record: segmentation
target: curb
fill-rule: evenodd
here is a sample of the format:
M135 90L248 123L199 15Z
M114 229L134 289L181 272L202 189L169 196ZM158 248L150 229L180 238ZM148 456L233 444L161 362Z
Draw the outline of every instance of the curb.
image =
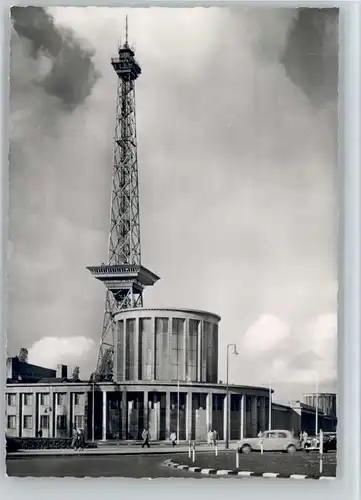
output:
M267 478L278 479L290 479L301 480L305 479L328 480L334 480L337 478L334 476L315 476L296 474L268 473L267 472L261 473L249 471L228 470L208 468L193 467L186 465L179 464L170 459L165 461L163 465L170 467L181 470L187 470L190 472L197 472L206 475L231 476L236 476L244 478L251 477Z
M10 453L6 455L6 460L19 459L35 458L66 457L90 457L97 456L101 457L108 456L115 456L150 455L169 455L171 451L164 449L156 449L153 451L143 451L140 449L136 451L126 450L110 450L112 451L100 450L98 447L98 451L96 451L70 452L66 450L60 450L56 453L52 452L37 453L36 451L23 452L19 451ZM184 450L172 450L171 454L183 454L187 452ZM198 452L207 452L207 450L201 450Z

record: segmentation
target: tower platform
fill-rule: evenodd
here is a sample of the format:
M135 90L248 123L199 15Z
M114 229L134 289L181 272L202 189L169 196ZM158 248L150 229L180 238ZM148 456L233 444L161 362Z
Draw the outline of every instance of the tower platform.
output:
M130 289L135 293L140 294L146 286L152 286L160 279L157 275L141 265L123 264L117 265L110 265L92 266L87 268L95 278L104 283L107 289L111 291L115 297Z

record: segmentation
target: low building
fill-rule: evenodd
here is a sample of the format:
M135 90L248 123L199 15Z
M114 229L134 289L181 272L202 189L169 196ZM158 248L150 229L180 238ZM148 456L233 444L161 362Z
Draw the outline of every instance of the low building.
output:
M6 408L6 432L8 436L36 437L40 431L43 437L70 437L75 427L84 429L87 439L102 440L138 440L144 428L149 428L152 440L168 440L171 432L176 431L180 440L206 441L208 429L216 430L220 440L225 440L228 431L229 439L235 440L245 437L255 437L259 431L268 429L269 399L269 388L218 383L218 325L220 318L215 314L198 310L137 308L119 311L115 316L115 340L113 382L93 382L68 379L65 365L59 365L56 371L21 362L16 358L9 358L7 365ZM312 428L312 417L306 427L306 414L312 411L297 403L295 407L272 404L272 427L293 430L297 433ZM229 417L227 425L227 403Z
M303 403L313 407L317 405L319 409L323 412L328 415L337 416L337 400L336 393L329 393L321 392L317 394L315 393L303 394Z

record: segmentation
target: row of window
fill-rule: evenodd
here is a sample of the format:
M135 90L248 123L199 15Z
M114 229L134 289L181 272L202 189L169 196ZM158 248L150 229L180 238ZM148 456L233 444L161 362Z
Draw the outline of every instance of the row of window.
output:
M50 394L46 393L39 394L40 406L50 406ZM67 393L56 393L56 405L62 405L66 404L67 397ZM24 406L32 406L33 402L33 394L25 393L23 395L23 402ZM16 393L8 393L7 396L7 402L8 406L16 406ZM77 405L82 404L82 399L83 393L74 393L74 404Z
M56 428L59 430L64 430L67 428L66 415L58 415L57 417ZM40 424L39 428L44 430L49 429L50 425L50 419L49 415L40 415ZM33 429L33 416L29 415L23 415L23 429ZM7 429L16 429L17 420L17 416L11 415L7 417ZM77 428L84 428L84 416L80 415L76 415L74 418L75 426Z

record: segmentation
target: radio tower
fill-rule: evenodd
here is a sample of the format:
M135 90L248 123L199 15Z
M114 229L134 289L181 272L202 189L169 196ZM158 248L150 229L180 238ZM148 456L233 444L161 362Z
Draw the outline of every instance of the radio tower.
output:
M119 382L117 375L115 349L115 334L114 315L118 310L143 307L143 291L145 287L153 285L159 278L153 273L141 265L141 257L137 150L135 100L135 81L141 73L141 68L135 59L134 51L128 46L128 21L126 16L126 30L125 43L118 48L118 57L112 59L111 63L118 77L116 113L116 121L113 158L113 167L108 256L108 264L94 267L87 268L95 278L103 282L106 288L105 310L96 373L99 378Z

